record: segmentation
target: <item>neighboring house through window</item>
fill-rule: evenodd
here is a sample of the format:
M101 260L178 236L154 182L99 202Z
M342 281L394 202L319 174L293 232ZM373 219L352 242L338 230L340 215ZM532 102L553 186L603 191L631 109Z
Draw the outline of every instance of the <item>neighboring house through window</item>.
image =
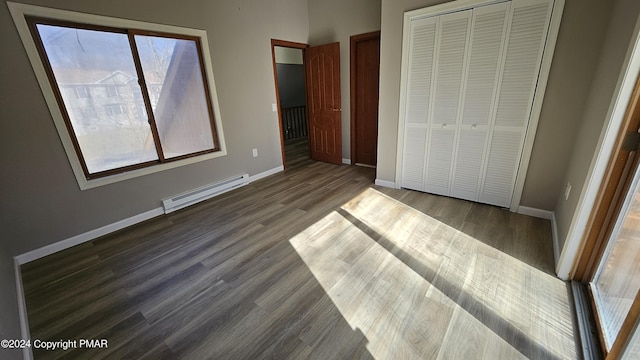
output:
M23 22L14 18L24 40L25 27L31 36L36 49L30 49L31 43L24 42L33 64L36 58L44 70L57 107L53 110L50 100L49 105L55 120L60 117L66 126L57 126L63 140L69 139L83 175L76 175L82 188L90 188L93 180L110 179L99 184L113 182L110 178L131 178L133 173L145 174L226 154L219 121L209 57L202 47L207 35L203 31L136 22L109 18L12 3L9 8L20 8Z

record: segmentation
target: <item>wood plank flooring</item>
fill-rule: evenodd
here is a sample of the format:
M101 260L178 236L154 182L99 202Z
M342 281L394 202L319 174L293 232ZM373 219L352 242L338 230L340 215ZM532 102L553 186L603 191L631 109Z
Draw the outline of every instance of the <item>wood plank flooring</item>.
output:
M326 164L305 160L285 171L208 201L23 265L22 274L32 339L55 341L62 339L108 339L108 349L75 349L51 351L34 349L35 359L485 359L577 359L567 285L552 275L553 261L550 222L511 213L494 207L415 192L373 186L374 169Z
M302 165L308 161L310 157L309 151L309 145L308 136L285 140L284 146L285 152L285 160L287 169L298 166Z

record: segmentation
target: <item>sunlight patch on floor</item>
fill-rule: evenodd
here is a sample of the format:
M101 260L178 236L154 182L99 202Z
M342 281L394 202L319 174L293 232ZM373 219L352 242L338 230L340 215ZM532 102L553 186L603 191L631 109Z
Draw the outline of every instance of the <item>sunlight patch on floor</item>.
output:
M294 237L290 242L352 328L361 330L368 340L368 350L376 359L397 358L473 358L510 359L530 357L576 358L567 289L562 281L497 250L382 193L370 188Z

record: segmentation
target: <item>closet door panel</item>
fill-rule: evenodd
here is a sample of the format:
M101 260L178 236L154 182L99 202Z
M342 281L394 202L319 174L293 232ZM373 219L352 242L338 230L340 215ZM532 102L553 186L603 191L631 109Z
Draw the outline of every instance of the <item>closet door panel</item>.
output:
M437 18L429 18L411 22L411 42L408 71L407 100L405 118L404 152L402 170L402 187L417 190L422 190L424 186L424 179L426 148L427 124L430 105L434 59Z
M448 196L450 191L450 183L453 164L458 118L462 92L467 51L467 44L469 35L472 10L439 16L437 39L437 52L435 64L435 72L433 100L433 107L430 117L429 131L427 135L427 164L424 191L436 194Z
M493 117L497 92L502 53L506 30L509 3L501 3L474 9L473 13L467 70L465 78L463 103L455 154L455 160L450 195L456 197L474 201L478 201L481 179L483 172L489 130Z
M513 14L506 53L495 123L496 126L513 127L523 128L527 126L540 68L541 61L552 9L552 2L547 0L513 0Z
M488 125L492 116L499 76L499 72L509 9L509 2L474 9L470 47L470 52L464 100L462 120L462 125Z
M483 182L479 201L485 203L502 207L509 207L514 187L514 181L521 153L524 134L519 131L494 131L491 137L490 144L490 150L486 167L486 172Z
M407 126L404 141L404 151L402 173L402 187L415 190L423 191L424 183L424 174L426 154L426 126Z
M438 54L436 62L434 101L431 124L440 126L444 124L451 125L456 125L459 108L464 71L466 47L469 32L472 10L440 16L438 44Z
M455 133L454 129L432 129L428 153L427 166L426 183L423 191L440 195L449 196L449 187L451 171L451 167L453 156Z
M456 154L456 164L451 187L450 196L477 202L480 184L480 178L485 151L488 132L484 130L470 129L472 130L462 130L459 135L459 143Z
M430 105L436 41L436 34L438 18L428 18L412 22L411 33L411 40L408 73L408 81L406 113L406 122L409 124L427 124Z
M525 136L530 118L532 103L539 74L541 61L552 9L552 2L547 0L513 0L512 5L513 13L508 36L496 110L495 122L493 127L480 197L480 201L495 205L506 207L510 207Z

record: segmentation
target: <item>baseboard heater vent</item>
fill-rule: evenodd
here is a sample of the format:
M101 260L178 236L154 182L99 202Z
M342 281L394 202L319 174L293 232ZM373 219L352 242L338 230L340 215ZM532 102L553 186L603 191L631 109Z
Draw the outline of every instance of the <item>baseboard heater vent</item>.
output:
M163 205L165 214L178 210L197 203L206 200L234 189L245 185L249 183L249 174L244 174L224 180L220 182L204 186L163 200Z

